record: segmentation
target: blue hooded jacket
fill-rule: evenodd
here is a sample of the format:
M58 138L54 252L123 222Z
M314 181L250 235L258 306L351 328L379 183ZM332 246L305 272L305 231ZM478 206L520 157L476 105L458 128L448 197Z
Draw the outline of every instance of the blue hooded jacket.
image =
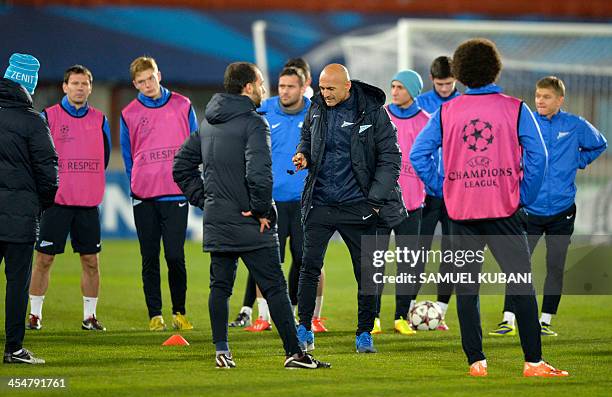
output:
M526 207L526 211L535 215L546 216L559 214L574 204L576 193L575 181L577 170L585 168L600 155L607 147L607 142L605 138L596 128L583 118L561 110L549 119L534 111L534 116L540 128L549 156L549 167L543 183L535 201Z
M462 94L456 89L447 97L443 98L433 89L423 93L416 98L416 103L424 110L432 116L440 107L444 103ZM440 183L444 177L443 171L441 150L439 150L433 154L432 159L438 172ZM427 184L425 187L427 195L441 198L443 197L437 195Z
M300 201L307 172L301 171L291 175L286 171L294 169L292 158L300 141L301 131L304 119L312 102L304 96L304 108L298 114L290 114L283 112L280 103L279 97L275 96L265 100L256 111L263 115L270 125L271 135L272 168L273 178L273 198L275 202L291 202Z
M416 98L416 101L419 106L428 113L432 114L438 110L442 104L462 94L456 89L447 97L443 98L433 89L423 93Z

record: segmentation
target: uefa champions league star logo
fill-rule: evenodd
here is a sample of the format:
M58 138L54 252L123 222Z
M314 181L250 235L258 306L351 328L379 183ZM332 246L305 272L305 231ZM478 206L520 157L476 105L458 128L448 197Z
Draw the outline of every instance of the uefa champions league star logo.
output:
M492 131L492 127L491 123L477 119L473 119L463 127L462 133L463 131L462 139L464 143L468 145L468 149L477 152L483 152L487 150L489 145L493 144L494 137Z
M138 124L138 130L140 134L147 134L151 132L153 128L148 118L149 117L143 116L139 119Z
M62 138L67 138L69 134L69 126L67 125L62 125L60 128L60 133Z
M70 135L70 129L68 125L61 125L59 129L59 134L58 141L64 142L68 142L74 139Z

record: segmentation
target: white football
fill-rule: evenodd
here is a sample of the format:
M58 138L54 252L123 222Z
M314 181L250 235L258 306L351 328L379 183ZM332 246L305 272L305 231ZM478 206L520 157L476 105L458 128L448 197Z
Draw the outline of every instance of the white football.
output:
M423 301L416 303L409 313L409 319L413 328L419 330L434 330L438 327L442 320L442 311L437 303L430 301Z

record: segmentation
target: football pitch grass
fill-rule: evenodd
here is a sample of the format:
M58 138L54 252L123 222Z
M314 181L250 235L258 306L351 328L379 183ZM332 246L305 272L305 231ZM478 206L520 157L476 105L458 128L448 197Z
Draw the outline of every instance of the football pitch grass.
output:
M160 344L174 332L150 332L141 283L139 250L136 241L106 241L101 256L101 292L97 313L108 332L100 333L81 330L82 306L78 257L71 253L58 256L53 268L49 290L45 299L42 331L27 331L24 346L47 360L43 366L5 365L0 367L0 376L5 384L8 378L66 378L68 387L63 390L11 390L5 386L0 387L0 395L44 394L84 396L128 396L283 395L346 396L432 395L560 396L609 395L612 384L612 296L565 296L561 302L560 315L554 319L554 327L559 333L559 337L543 337L544 357L556 366L569 371L571 376L563 379L522 378L522 355L518 337L493 338L485 335L501 320L502 296L481 296L481 305L485 352L489 363L489 377L471 379L461 346L454 296L446 319L451 331L418 332L414 337L393 334L393 296L383 297L382 320L384 334L373 336L379 354L359 355L355 353L354 332L356 321L356 287L347 250L341 242L331 242L326 258L327 281L323 311L330 332L316 335L314 357L333 363L333 369L292 371L283 369L284 353L276 331L254 334L238 329L230 329L230 343L237 365L233 370L215 370L207 305L209 255L202 253L199 243L187 243L186 250L188 273L187 314L196 329L182 332L191 346L164 347ZM234 317L241 306L246 270L240 265L229 316ZM162 285L165 321L171 323L170 303L165 267L162 261ZM5 277L0 277L0 289L5 292ZM0 310L4 314L3 299Z

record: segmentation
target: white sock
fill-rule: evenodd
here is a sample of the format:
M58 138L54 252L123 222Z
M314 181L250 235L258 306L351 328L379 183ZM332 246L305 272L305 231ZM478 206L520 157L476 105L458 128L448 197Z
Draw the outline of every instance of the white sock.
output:
M43 302L45 297L44 295L42 296L30 295L30 313L42 319L42 310Z
M296 317L297 317L298 313L298 307L297 305L293 305L292 307L293 311L293 316Z
M448 303L444 303L439 301L437 301L437 303L440 307L442 310L442 318L444 318L448 308Z
M313 314L313 318L319 318L321 317L321 313L323 302L323 296L317 296L316 299L315 308Z
M542 313L541 316L540 321L541 323L545 323L549 325L551 324L552 318L552 314L546 313Z
M509 324L507 325L514 326L515 324L515 314L512 312L505 311L503 314L503 322L507 322Z
M484 360L477 361L485 368L487 368L487 360L486 359Z
M411 300L408 312L409 314L410 312L414 307L416 302L416 300Z
M268 306L267 301L263 298L257 298L258 310L259 319L260 318L264 319L262 320L270 321L270 315Z
M248 315L250 319L251 317L252 319L252 307L244 306L240 309L240 313L244 313Z
M542 360L540 361L535 363L529 362L526 363L531 366L535 366L539 365L545 361Z
M84 321L93 316L95 317L96 315L97 297L87 297L83 296Z

